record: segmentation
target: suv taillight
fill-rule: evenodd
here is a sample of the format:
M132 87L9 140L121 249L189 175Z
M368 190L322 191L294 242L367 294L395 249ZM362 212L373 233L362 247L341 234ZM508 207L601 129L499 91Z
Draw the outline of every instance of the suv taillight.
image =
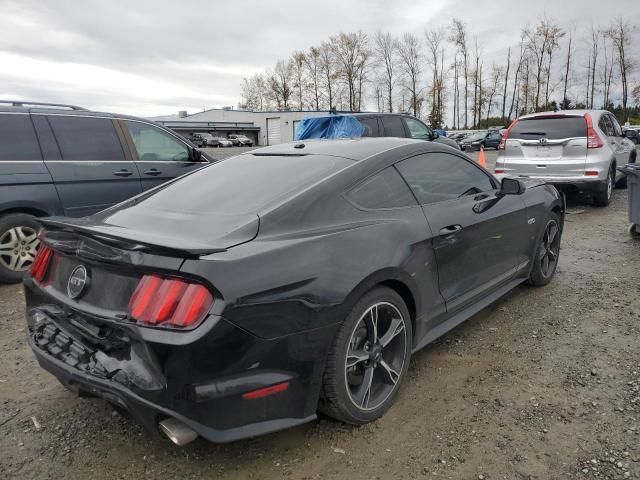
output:
M183 328L197 324L206 316L213 302L213 296L205 286L180 279L170 278L164 278L154 275L145 275L138 284L129 302L129 315L133 320L147 325L164 326Z
M498 146L498 149L505 149L506 142L513 127L518 123L518 119L517 118L512 121L512 122L508 128L504 133L501 138L500 142Z
M587 129L587 149L595 149L603 147L604 144L599 136L595 131L593 127L593 122L590 114L586 112L585 118Z
M53 255L51 248L45 245L41 244L41 245L31 266L30 275L36 283L41 283L45 280L51 259Z

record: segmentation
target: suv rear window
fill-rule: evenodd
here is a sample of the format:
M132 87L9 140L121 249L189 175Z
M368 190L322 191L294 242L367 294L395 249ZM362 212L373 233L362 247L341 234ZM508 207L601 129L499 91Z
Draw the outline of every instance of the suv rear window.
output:
M580 137L586 137L587 133L586 128L586 122L583 116L560 116L546 117L542 116L525 119L520 119L510 132L509 139L513 139L534 140L541 137L545 137L552 140Z
M215 163L168 185L140 203L148 207L168 211L203 213L222 213L233 214L254 213L307 187L354 162L340 157L313 155L291 156L258 156L251 154L245 154Z
M42 160L41 154L30 116L25 114L5 114L0 116L0 161L7 160L15 160L19 161L28 160Z

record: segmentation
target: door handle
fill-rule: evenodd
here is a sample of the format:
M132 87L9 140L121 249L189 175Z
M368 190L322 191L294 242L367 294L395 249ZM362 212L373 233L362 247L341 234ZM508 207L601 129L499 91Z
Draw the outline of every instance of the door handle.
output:
M113 175L123 177L127 177L132 175L133 173L130 171L126 169L121 169L121 170L113 172Z
M153 168L142 172L146 175L156 176L161 174L162 173L160 170Z
M457 224L456 225L452 225L445 227L440 230L440 236L448 236L456 234L461 231L463 227L461 225Z

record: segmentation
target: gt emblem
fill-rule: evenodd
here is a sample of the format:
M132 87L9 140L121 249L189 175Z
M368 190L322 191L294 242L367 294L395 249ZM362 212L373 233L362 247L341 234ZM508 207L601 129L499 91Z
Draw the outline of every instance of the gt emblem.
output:
M528 219L528 224L530 224L530 225L535 223L535 218L533 217Z
M81 296L85 289L88 284L89 280L87 269L83 265L79 265L75 267L70 276L67 285L67 292L68 296L72 299L76 299Z

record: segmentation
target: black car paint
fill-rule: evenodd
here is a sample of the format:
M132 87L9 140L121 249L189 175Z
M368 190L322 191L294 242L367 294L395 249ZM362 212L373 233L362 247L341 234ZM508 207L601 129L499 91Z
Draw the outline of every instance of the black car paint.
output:
M328 142L305 142L304 150L354 158L353 164L259 212L259 230L256 237L227 249L212 239L207 244L217 252L198 256L189 253L192 241L172 239L170 250L160 248L166 239L160 232L145 235L141 245L130 228L115 236L104 227L121 211L144 216L144 203L135 198L86 220L50 221L46 240L69 265L84 263L95 278L100 306L90 305L91 293L75 302L59 291L65 280L65 269L53 269L61 277L45 288L25 280L30 344L40 364L73 390L102 397L127 409L153 432L162 417L174 416L211 441L224 442L286 428L315 418L327 351L338 328L359 297L380 283L396 290L407 302L414 328L414 351L435 339L527 278L536 246L550 210L563 211L562 200L555 188L523 179L528 188L520 195L501 195L497 179L493 178L495 190L483 198L464 197L459 207L434 214L433 207L412 206L371 211L354 205L343 195L362 180L403 159L421 153L443 151L462 156L460 152L433 143L389 138ZM150 272L195 279L209 286L216 298L207 320L188 331L144 327L126 321L126 304L140 275ZM51 353L51 340L43 332L47 326L99 352L100 363L113 369L102 377L90 368L80 371ZM291 382L288 391L257 400L243 400L240 394L285 380ZM435 228L447 223L460 225L470 234L463 237L443 235ZM270 154L299 153L292 145L280 145L259 150L266 162ZM480 217L494 227L485 229ZM226 236L232 225L218 233ZM442 277L449 280L441 289Z

